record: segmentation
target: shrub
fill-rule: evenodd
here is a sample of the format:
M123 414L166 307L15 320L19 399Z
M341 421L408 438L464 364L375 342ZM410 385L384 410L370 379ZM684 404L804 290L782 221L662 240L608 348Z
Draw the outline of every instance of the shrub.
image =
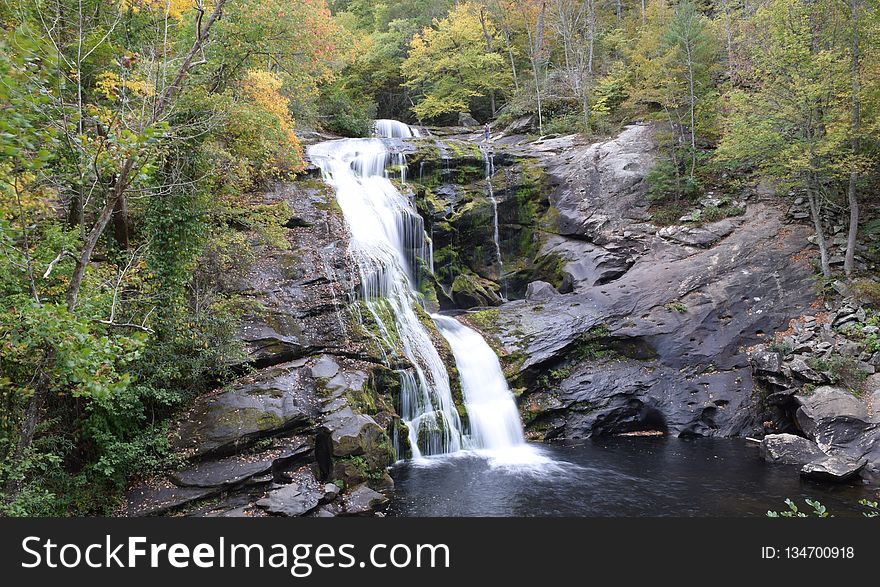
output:
M851 290L858 300L864 304L868 304L876 308L880 308L880 282L875 281L868 279L856 279L851 285Z

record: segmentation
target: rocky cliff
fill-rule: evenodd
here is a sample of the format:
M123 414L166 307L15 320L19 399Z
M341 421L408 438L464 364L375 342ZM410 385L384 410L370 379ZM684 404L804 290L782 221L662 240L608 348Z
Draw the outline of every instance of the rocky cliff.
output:
M324 516L370 514L387 503L393 483L385 469L395 458L392 442L398 423L394 406L395 382L369 332L353 317L351 299L359 284L346 255L347 234L332 192L319 179L307 178L280 186L262 197L266 203L286 202L291 214L284 224L287 246L268 245L251 238L255 261L244 280L234 286L251 303L252 311L244 317L240 337L248 352L248 363L240 367L248 373L232 383L201 398L173 425L170 440L183 462L179 469L130 490L126 510L127 515L181 514L219 516L305 515Z
M763 451L769 461L800 463L813 478L875 477L879 460L878 423L869 388L863 400L841 389L820 386L840 383L812 358L827 359L846 345L835 338L851 313L861 329L855 354L860 366L880 364L880 354L865 353L865 336L876 332L860 305L825 307L818 301L811 263L810 227L763 186L746 187L736 194L709 194L675 225L654 223L645 180L657 157L654 126L636 123L610 139L590 144L571 136L531 141L521 136L502 137L487 145L468 129L439 129L396 145L408 157L405 178L397 183L420 211L433 244L433 274L423 265L419 278L426 308L457 311L495 345L517 397L527 433L535 441L620 434L664 434L680 436L767 436ZM291 213L284 225L287 247L252 241L256 262L236 289L253 303L240 332L249 356L240 379L197 400L172 429L171 442L181 455L180 468L129 491L128 515L369 515L384 506L394 486L385 468L409 452L396 409L399 384L368 322L358 310L359 277L347 255L347 233L332 191L314 174L263 194L267 203L285 202ZM454 381L455 365L439 334L435 339ZM708 214L725 207L732 214Z

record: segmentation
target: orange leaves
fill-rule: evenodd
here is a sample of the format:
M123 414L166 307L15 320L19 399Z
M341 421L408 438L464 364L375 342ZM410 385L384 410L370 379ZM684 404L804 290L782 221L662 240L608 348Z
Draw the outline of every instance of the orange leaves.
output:
M247 99L275 120L284 137L286 144L282 145L282 149L289 150L296 154L296 160L301 161L303 149L294 131L295 122L289 112L289 99L281 94L282 80L273 73L262 70L249 70L242 84L242 89ZM301 171L301 168L288 170L294 172Z

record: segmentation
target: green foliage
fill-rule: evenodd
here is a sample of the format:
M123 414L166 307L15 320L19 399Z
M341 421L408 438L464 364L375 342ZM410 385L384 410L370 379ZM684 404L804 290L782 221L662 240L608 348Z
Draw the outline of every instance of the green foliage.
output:
M807 360L807 364L813 369L824 373L830 377L832 383L844 385L857 395L861 394L861 386L869 374L861 369L859 361L853 357L838 355L833 355L826 359L814 357Z
M880 505L877 501L873 501L866 499L861 499L858 503L868 509L868 511L863 512L863 516L870 518L880 517Z
M780 512L769 510L766 515L767 517L774 518L784 517L785 518L804 518L808 515L802 512L801 512L795 503L790 499L786 497L785 503L788 507L788 509Z
M807 513L800 511L797 506L792 500L787 498L785 502L789 510L779 511L768 511L766 516L772 518L804 518L809 517ZM808 498L803 501L811 508L810 515L819 518L826 518L833 517L824 505L817 501ZM866 499L859 499L858 504L868 509L862 515L869 518L880 517L880 507L877 502Z
M647 175L646 180L648 187L647 197L650 203L658 203L672 201L677 203L681 199L692 197L698 193L697 187L691 178L682 175L681 171L671 158L663 158L658 161Z
M473 110L478 100L484 100L490 92L504 90L510 83L503 57L498 53L487 49L480 18L480 7L475 3L461 3L452 9L447 17L434 23L434 27L426 28L412 39L408 56L401 66L402 73L406 80L405 85L418 91L421 96L412 110L418 119L439 119L458 112L469 112ZM496 45L502 42L491 22L486 22L488 34L493 37Z
M880 282L869 279L856 279L849 287L860 302L868 304L876 308L880 308Z
M687 306L679 301L673 301L666 304L666 309L672 311L683 314L687 312Z
M355 137L365 137L371 134L373 121L376 117L377 107L375 103L340 82L336 82L325 87L322 91L322 99L320 103L320 115L323 121L323 125L327 130L344 136Z

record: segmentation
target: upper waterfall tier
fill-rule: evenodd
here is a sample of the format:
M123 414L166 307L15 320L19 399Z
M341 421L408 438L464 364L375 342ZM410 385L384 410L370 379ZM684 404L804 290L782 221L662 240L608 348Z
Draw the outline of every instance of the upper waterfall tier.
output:
M384 119L375 120L375 136L385 138L412 138L421 136L417 129L399 121Z
M408 199L401 194L387 176L386 165L392 155L382 139L345 139L319 143L309 148L309 157L321 170L324 178L333 189L350 233L349 253L360 271L361 299L389 352L402 354L413 366L412 371L401 371L400 416L408 427L410 445L414 456L455 452L463 447L463 427L453 399L446 367L432 341L429 331L418 315L421 310L419 298L414 290L419 260L430 266L430 249L421 218ZM377 121L377 131L391 137L414 133L407 126L395 121Z

